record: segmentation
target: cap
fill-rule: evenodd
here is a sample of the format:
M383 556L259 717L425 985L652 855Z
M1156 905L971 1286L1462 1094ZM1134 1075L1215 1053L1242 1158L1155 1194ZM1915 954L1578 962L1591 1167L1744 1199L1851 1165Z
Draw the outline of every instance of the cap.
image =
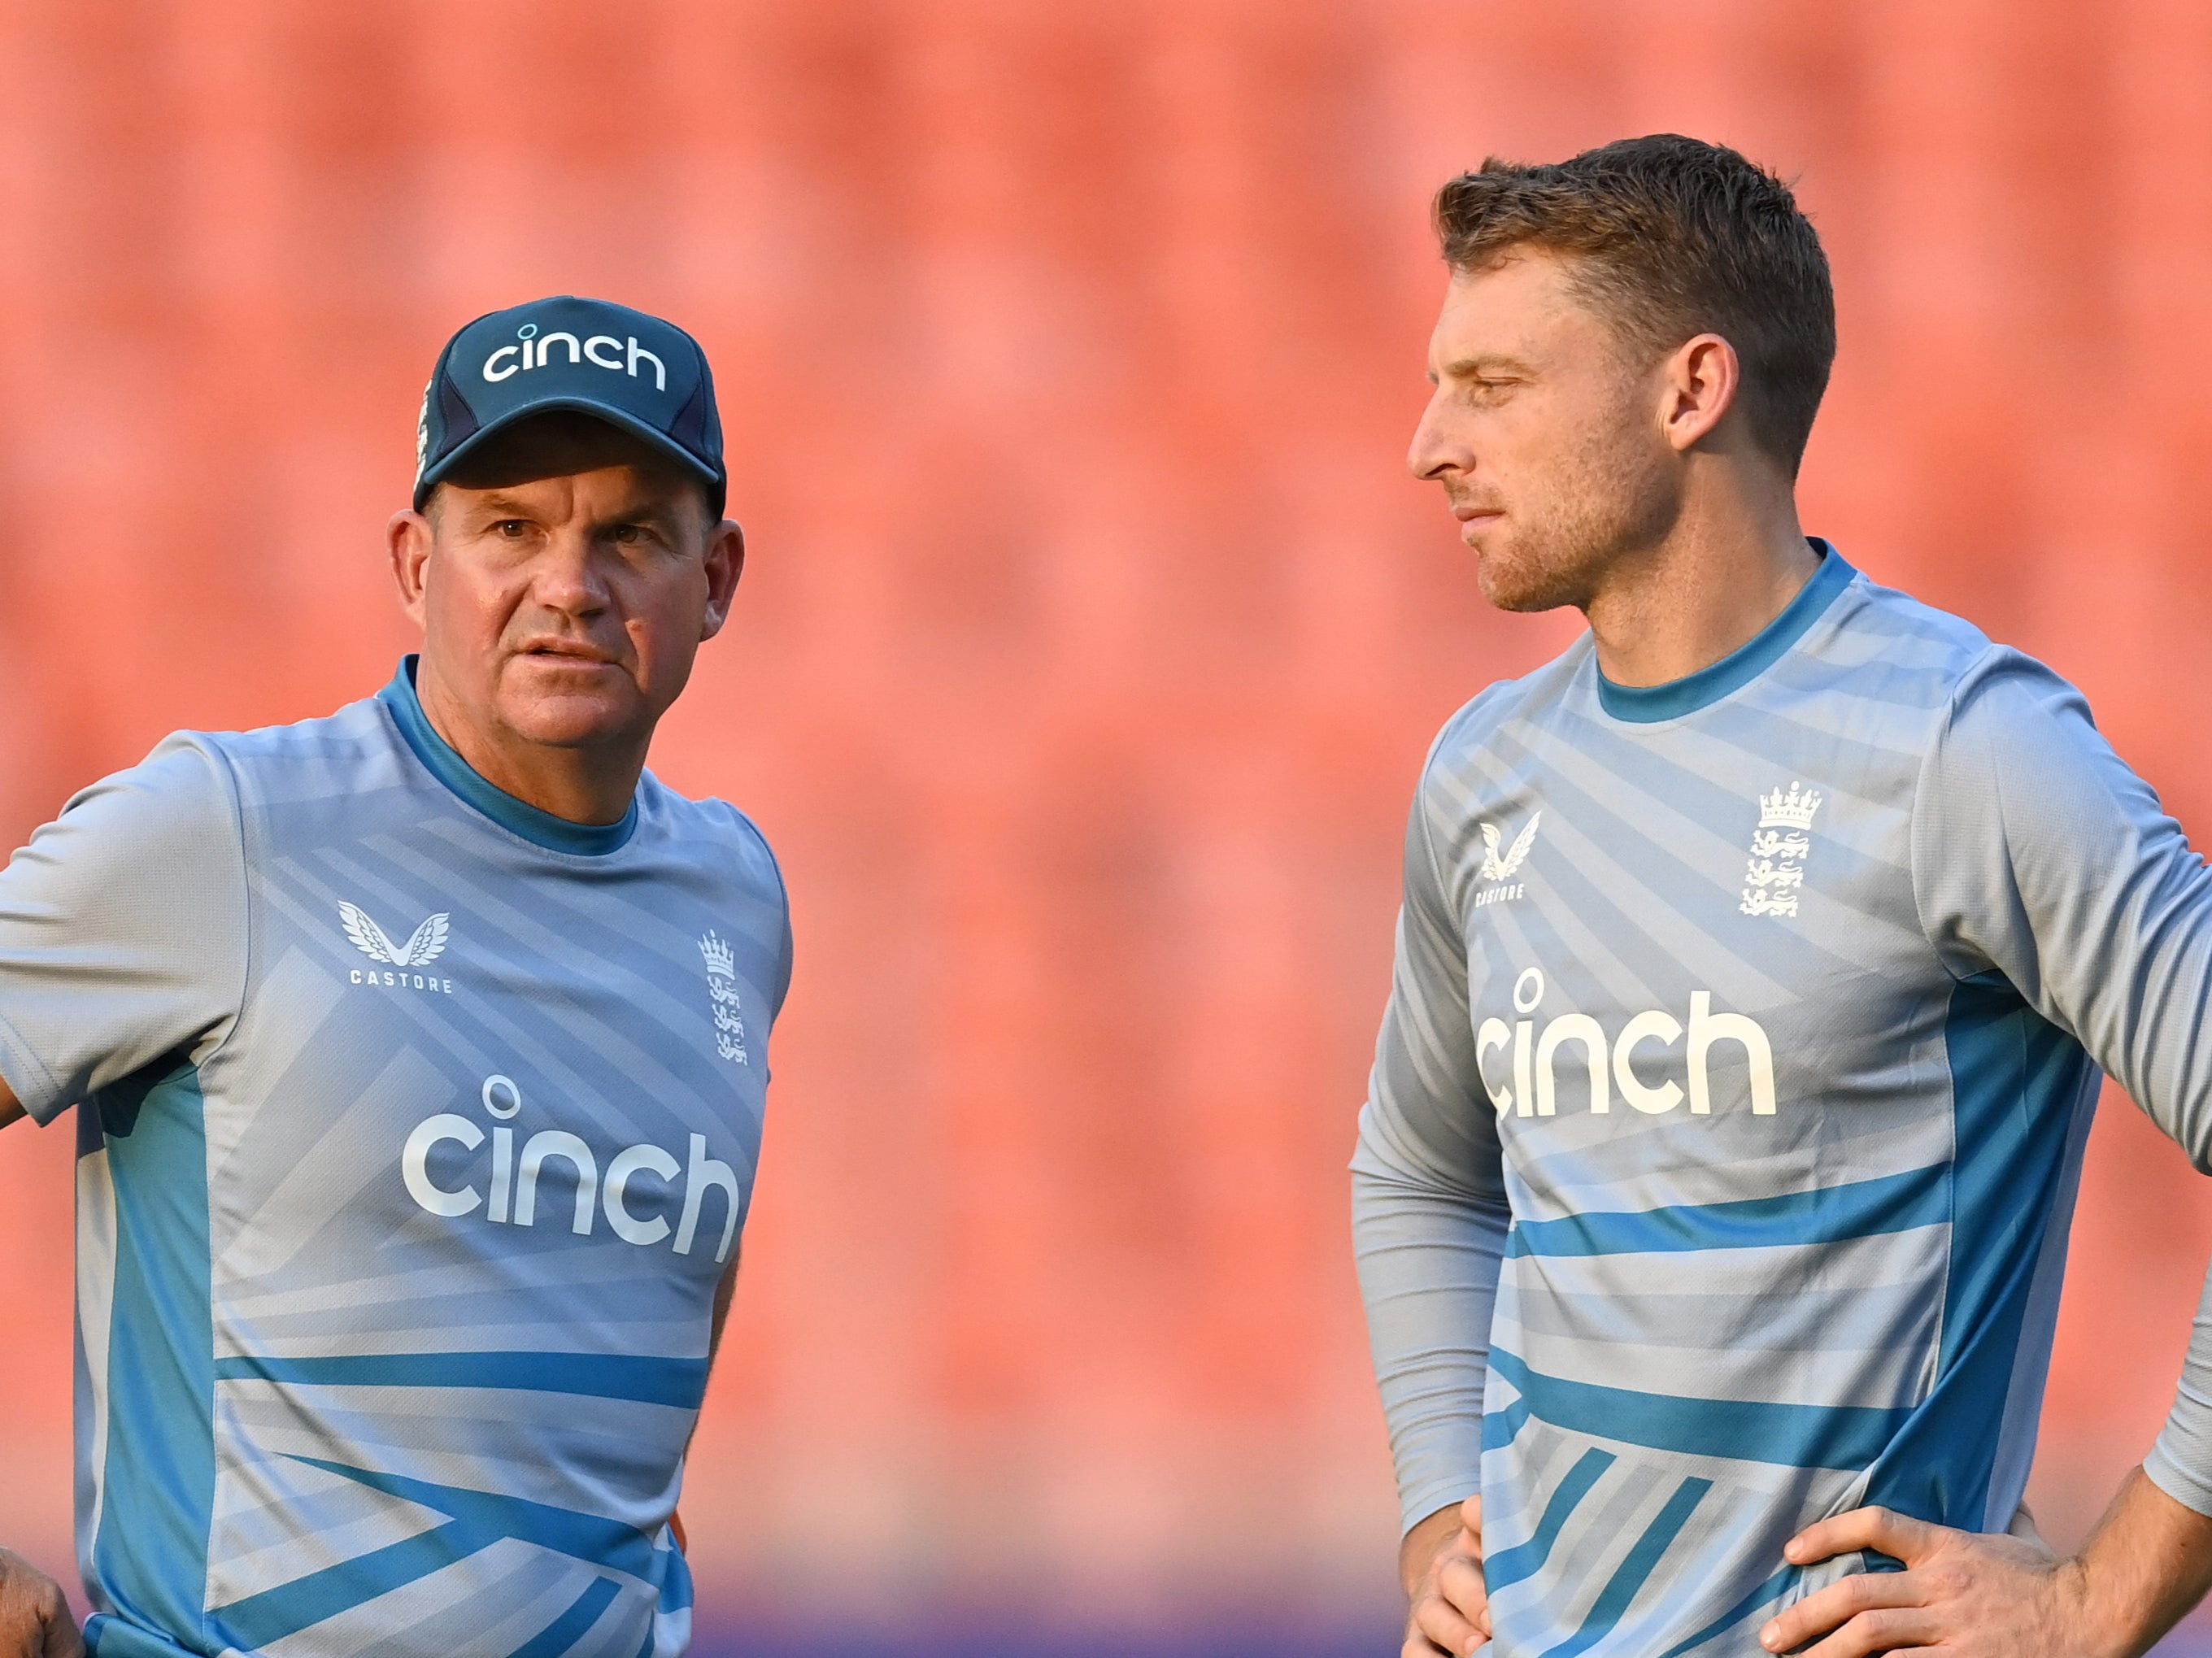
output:
M661 449L706 482L711 509L720 516L726 489L721 431L705 352L689 334L659 318L605 301L562 295L537 301L481 316L455 334L441 352L425 393L419 428L414 504L419 511L434 487L459 461L498 431L529 416L564 409L597 416Z

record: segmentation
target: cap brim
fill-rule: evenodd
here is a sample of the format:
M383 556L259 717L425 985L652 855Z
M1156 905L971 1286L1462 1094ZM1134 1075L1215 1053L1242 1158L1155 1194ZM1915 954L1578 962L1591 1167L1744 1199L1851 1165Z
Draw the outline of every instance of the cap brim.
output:
M414 506L419 512L431 492L462 461L498 434L530 417L550 412L566 411L585 414L641 439L708 484L711 500L726 488L726 476L714 471L668 435L620 409L584 397L552 395L507 411L470 436L420 476L415 488Z

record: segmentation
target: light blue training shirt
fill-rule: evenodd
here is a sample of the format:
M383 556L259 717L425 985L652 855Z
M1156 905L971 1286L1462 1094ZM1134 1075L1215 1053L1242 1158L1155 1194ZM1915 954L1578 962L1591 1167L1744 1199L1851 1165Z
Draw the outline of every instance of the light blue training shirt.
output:
M2212 1157L2212 878L2155 797L2097 734L2080 694L2038 663L1863 575L1820 543L1821 565L1783 615L1741 651L1687 679L1642 689L1606 681L1588 635L1528 678L1494 685L1449 721L1431 752L1410 821L1395 980L1354 1164L1355 1225L1370 1328L1407 1524L1479 1492L1497 1651L1504 1658L1752 1655L1765 1614L1865 1564L1858 1555L1799 1572L1781 1549L1807 1523L1869 1503L1977 1532L2008 1528L2029 1473L2083 1146L2104 1067L2203 1169ZM2177 1500L2212 1515L2212 1321L2199 1320L2179 1400L2148 1471Z
M759 832L726 804L684 799L647 774L621 823L584 827L539 811L478 776L428 724L413 692L411 657L385 691L320 720L240 734L181 734L74 799L0 874L0 1073L36 1120L78 1107L78 1547L98 1658L422 1653L506 1658L676 1658L689 1641L691 1582L667 1527L706 1378L715 1288L735 1254L759 1149L769 1028L789 981L790 933L781 878Z

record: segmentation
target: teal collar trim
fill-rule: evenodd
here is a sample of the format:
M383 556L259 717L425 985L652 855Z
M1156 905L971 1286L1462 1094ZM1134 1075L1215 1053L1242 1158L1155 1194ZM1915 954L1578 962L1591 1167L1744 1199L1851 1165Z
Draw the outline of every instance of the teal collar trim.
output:
M1752 681L1776 662L1815 623L1856 574L1831 544L1815 537L1808 541L1822 556L1820 568L1782 612L1758 635L1730 654L1692 675L1651 687L1625 687L1608 680L1593 661L1601 706L1613 718L1634 723L1652 723L1685 716L1712 704Z
M547 850L580 855L603 855L620 850L632 837L640 812L635 795L623 819L609 826L579 823L549 813L501 790L483 777L435 730L421 707L415 683L418 657L407 654L392 681L378 693L410 750L428 771L454 795L514 834Z

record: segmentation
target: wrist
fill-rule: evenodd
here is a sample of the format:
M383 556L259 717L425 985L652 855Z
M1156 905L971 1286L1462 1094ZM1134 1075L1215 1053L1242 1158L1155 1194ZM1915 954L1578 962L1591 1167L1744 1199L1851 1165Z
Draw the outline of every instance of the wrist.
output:
M2086 1552L2060 1560L2053 1574L2060 1609L2061 1628L2068 1652L2078 1652L2081 1658L2140 1658L2151 1643L2135 1619L2108 1592Z
M1417 1523L1403 1536L1399 1560L1401 1588L1409 1600L1417 1596L1428 1577L1440 1552L1461 1528L1459 1505L1455 1504L1432 1513Z

